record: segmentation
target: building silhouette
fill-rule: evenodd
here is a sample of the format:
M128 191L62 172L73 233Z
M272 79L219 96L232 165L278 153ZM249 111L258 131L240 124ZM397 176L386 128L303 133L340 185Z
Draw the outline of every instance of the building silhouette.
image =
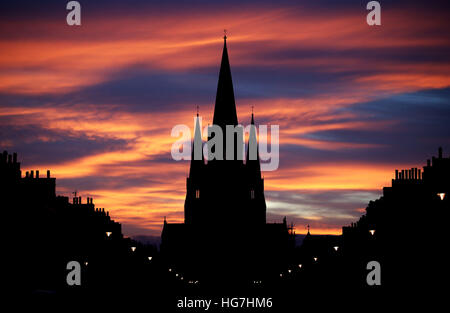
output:
M195 279L223 284L227 281L241 281L251 282L262 279L262 276L272 275L287 262L288 254L293 245L293 240L289 234L286 219L281 223L266 223L266 206L264 192L264 181L261 172L254 115L252 111L247 152L244 160L238 158L238 139L236 133L234 139L233 160L227 159L227 148L224 144L223 154L212 160L205 160L202 150L200 122L197 114L189 173L186 182L186 195L184 209L184 223L168 223L165 219L162 234L161 251L165 259L171 267L176 267ZM237 126L238 122L231 72L225 35L214 110L213 123L221 128L223 133L223 143L227 142L226 125ZM256 157L251 157L251 145L256 148ZM196 150L200 152L195 159Z
M369 202L364 215L357 221L348 226L342 227L342 236L312 236L308 233L297 253L292 268L296 269L291 282L308 284L308 286L325 287L346 290L373 292L382 290L386 296L389 292L400 290L416 293L424 286L432 290L438 289L439 281L445 282L448 276L446 268L448 257L445 250L449 240L448 229L450 206L449 198L450 192L450 157L444 157L440 147L437 157L432 157L422 169L415 168L396 170L390 187L383 187L383 194L379 199ZM381 286L369 286L366 280L369 271L366 265L372 261L379 262L381 270ZM295 264L302 264L300 269Z
M52 177L49 169L43 177L38 170L22 173L16 152L12 155L5 151L0 156L0 192L3 226L5 233L2 256L6 262L6 268L12 276L8 284L11 290L25 294L63 294L69 291L97 292L124 285L141 286L139 278L155 268L149 268L149 257L156 257L156 249L145 246L123 236L120 223L115 222L104 208L96 208L93 199L88 196L85 200L75 192L73 198L55 195L56 178ZM66 266L69 261L77 261L82 267L81 286L69 287L66 282ZM133 252L130 247L137 247Z

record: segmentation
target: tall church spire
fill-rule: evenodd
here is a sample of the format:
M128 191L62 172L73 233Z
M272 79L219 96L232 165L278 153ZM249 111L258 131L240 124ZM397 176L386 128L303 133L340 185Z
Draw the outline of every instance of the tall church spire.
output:
M231 72L227 49L226 35L225 33L224 40L224 45L219 76L213 119L213 124L221 126L224 131L226 125L237 125L238 123L234 94Z

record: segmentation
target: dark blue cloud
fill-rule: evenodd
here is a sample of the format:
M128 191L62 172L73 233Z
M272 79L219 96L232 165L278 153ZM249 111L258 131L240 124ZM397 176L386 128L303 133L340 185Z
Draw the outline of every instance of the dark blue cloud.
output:
M413 93L395 95L385 98L363 103L359 103L347 108L336 110L340 112L349 112L354 114L354 120L362 122L390 122L383 127L372 129L344 129L325 131L319 131L300 136L311 139L335 142L345 142L359 144L372 144L377 146L370 148L353 148L328 150L318 149L297 145L284 145L281 141L280 154L280 167L305 166L313 164L345 161L380 163L415 163L419 165L424 163L427 157L435 155L438 147L443 145L444 151L450 151L450 88L441 89L425 90ZM337 120L333 122L340 122L343 120Z
M36 125L31 124L20 126L14 126L9 120L8 123L0 123L0 142L4 141L9 143L7 149L11 152L18 152L23 163L28 167L36 164L45 165L54 165L94 154L125 149L131 142L118 139L111 139L94 136L87 136L83 134L71 134L66 132L49 130ZM6 149L6 147L0 147L0 149Z

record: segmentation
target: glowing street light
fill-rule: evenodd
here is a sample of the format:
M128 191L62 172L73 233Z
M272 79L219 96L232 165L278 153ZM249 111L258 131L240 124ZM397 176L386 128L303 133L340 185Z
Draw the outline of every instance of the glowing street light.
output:
M288 273L291 273L293 271L290 269L288 269Z
M172 268L169 268L168 271L171 272L172 272Z
M440 197L440 200L444 200L446 194L444 193L440 193L436 194Z
M316 257L312 258L315 259L313 260L317 262L318 258Z
M149 256L148 259L150 262L152 260L152 256Z
M89 265L88 264L87 260L85 263L84 261L85 266Z
M132 245L131 250L133 253L136 249L136 247L134 246L133 247Z
M370 229L372 230L369 230L370 234L373 236L375 234L375 230L374 229Z
M112 232L108 232L110 231L106 232L107 237L110 237L112 234Z
M298 267L301 268L302 268L302 264L298 264Z
M333 247L335 251L338 251L339 247L340 246L335 246Z

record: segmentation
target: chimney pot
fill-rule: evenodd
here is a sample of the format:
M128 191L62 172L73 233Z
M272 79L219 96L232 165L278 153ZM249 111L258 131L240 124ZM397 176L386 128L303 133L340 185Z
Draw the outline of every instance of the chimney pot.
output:
M30 178L34 178L34 172L32 169L30 172Z
M399 178L399 172L397 168L395 171L395 179L398 180Z
M47 178L50 178L50 170L47 170Z
M36 170L36 178L39 178L39 170Z
M29 173L30 172L26 171L26 176L24 177L28 178L29 177Z

